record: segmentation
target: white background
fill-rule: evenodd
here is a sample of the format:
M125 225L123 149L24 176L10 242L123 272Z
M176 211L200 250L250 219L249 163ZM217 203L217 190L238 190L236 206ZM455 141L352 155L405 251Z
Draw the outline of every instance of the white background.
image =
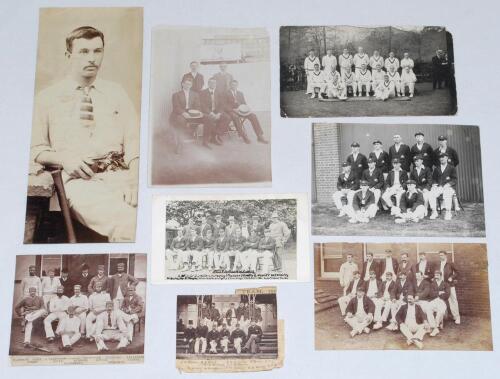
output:
M16 254L52 253L147 252L151 251L151 194L258 192L263 189L199 188L152 189L147 187L148 126L150 49L151 27L160 24L183 25L267 27L271 36L273 155L273 186L266 191L279 192L310 192L310 120L282 120L279 116L279 63L278 34L280 25L444 25L453 33L458 97L458 115L454 117L369 118L369 122L417 123L415 122L479 125L481 129L486 221L489 250L490 284L494 345L498 347L498 315L500 311L499 259L499 205L498 144L500 132L498 91L500 87L498 38L500 31L497 2L492 1L419 0L414 2L361 0L343 1L289 0L279 1L261 0L199 1L189 0L167 1L54 1L2 0L0 4L0 112L2 133L0 139L1 168L0 195L2 207L0 222L0 305L0 378L90 378L94 377L139 378L180 378L175 369L175 300L177 294L214 293L233 293L234 285L193 286L148 286L146 333L145 365L9 368L8 353L15 258ZM144 48L142 113L140 197L137 244L61 246L22 246L23 236L38 24L38 7L43 6L144 6ZM286 320L286 355L284 368L266 373L219 375L223 377L293 378L378 377L394 377L415 378L424 376L449 378L498 377L499 352L340 351L314 352L314 328L313 281L306 283L279 284L278 288L279 316ZM366 122L364 118L337 119L341 122ZM410 239L397 238L389 241L414 241ZM214 373L202 376L214 378ZM377 238L363 238L371 242Z

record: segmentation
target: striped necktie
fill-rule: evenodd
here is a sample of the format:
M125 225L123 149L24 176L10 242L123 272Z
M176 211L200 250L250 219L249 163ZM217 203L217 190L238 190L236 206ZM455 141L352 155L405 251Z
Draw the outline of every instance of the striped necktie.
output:
M90 95L90 89L93 87L78 87L78 89L82 91L82 96L80 102L80 110L79 117L83 125L89 127L95 125L94 120L93 106L92 99Z

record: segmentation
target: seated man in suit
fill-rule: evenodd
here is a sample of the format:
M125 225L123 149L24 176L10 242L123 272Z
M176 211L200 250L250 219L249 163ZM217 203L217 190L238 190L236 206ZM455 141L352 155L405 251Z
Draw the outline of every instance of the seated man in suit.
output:
M252 354L259 353L259 345L263 332L260 326L256 324L255 319L252 319L249 327L248 328L248 332L247 334L248 338L243 349L244 352L249 352Z
M452 212L451 214L453 196L456 194L455 188L457 183L457 173L455 167L448 162L448 154L445 152L439 154L440 164L435 167L433 172L432 179L433 180L431 190L429 197L429 202L432 212L430 219L435 219L438 217L437 208L437 200L441 195L443 198L443 208L445 211L445 215L444 219L448 221L452 219Z
M219 333L217 330L217 325L218 324L214 323L212 325L212 329L208 332L207 337L207 341L209 348L209 354L217 354L217 349L219 338Z
M23 318L23 325L25 324L25 329L23 327L25 335L24 338L24 346L29 347L31 343L31 337L33 326L33 322L38 319L47 315L47 313L44 307L44 303L41 297L36 295L37 289L34 287L29 287L29 296L25 297L16 305L15 310L17 314Z
M245 143L251 143L243 128L242 122L240 118L249 120L257 137L258 142L266 144L269 142L264 138L264 134L257 117L249 108L246 103L244 95L241 91L238 91L238 80L231 80L230 90L226 92L225 105L226 103L226 110L234 124L240 136L244 139Z
M423 219L424 219L426 211L425 212L423 193L417 190L416 186L416 182L413 180L406 180L407 191L402 194L400 202L400 208L401 212L396 215L395 223L403 223L411 221L416 223Z
M401 332L407 339L408 346L415 344L420 349L424 348L422 341L429 328L429 325L425 314L421 307L416 303L413 295L408 293L407 300L407 304L402 305L399 309L396 315L396 320Z
M377 163L377 158L370 153L370 156L367 161L368 163L368 168L364 170L361 176L361 179L367 181L369 189L374 195L374 202L378 209L378 205L381 195L382 187L383 189L385 179L382 170L376 167Z
M196 335L196 329L195 329L193 324L193 320L189 320L187 328L184 330L183 339L187 344L187 353L191 353L190 354L194 353L194 347Z
M359 188L358 180L356 176L352 171L351 166L348 162L344 162L342 166L342 172L339 176L337 182L337 191L333 195L333 200L336 207L339 211L338 217L342 217L348 213L348 209L352 207L352 202L354 195Z
M198 326L196 328L196 335L195 339L194 350L195 354L199 354L201 351L201 354L205 354L207 343L208 327L205 323L204 319L200 319L199 322ZM200 348L201 346L201 350L200 352Z
M392 271L391 273L390 271L386 273L386 280L382 282L381 290L376 299L373 299L376 308L374 317L375 321L373 328L375 330L379 329L383 327L383 323L388 321L388 318L391 311L394 303L396 300L396 283L393 279Z
M133 338L133 333L134 325L139 322L139 317L143 311L143 307L144 303L141 297L136 293L136 289L133 285L127 288L127 293L124 298L120 308L121 312L121 317L124 322L128 332L128 338L131 342Z
M407 277L407 273L404 271L399 271L399 279L396 283L396 290L395 294L396 300L392 304L391 310L392 314L391 322L386 328L393 331L398 328L395 316L402 305L407 303L407 297L410 295L414 296L413 283Z
M398 157L392 160L393 166L393 170L388 173L385 184L385 190L382 196L382 198L391 210L391 215L396 215L401 212L400 205L401 198L405 191L405 184L408 179L407 172L401 169L401 163ZM395 204L392 200L393 195L395 198Z
M366 334L370 333L369 325L373 322L375 306L372 300L366 296L363 286L358 286L356 297L351 299L346 309L346 313L345 322L353 328L350 334L352 338L359 334L366 333Z
M216 87L218 81L214 78L210 78L208 82L208 87L200 92L201 111L204 113L204 121L208 124L212 134L208 141L218 145L222 145L222 137L225 132L227 132L229 123L230 123L231 119L224 111L224 100L222 92Z
M227 325L224 321L221 328L221 329L219 333L219 342L222 349L223 353L228 353L228 345L230 340L230 336L231 334L229 330L228 328L227 330Z
M369 190L369 183L365 180L360 180L360 187L361 189L354 194L352 202L352 208L347 208L348 216L350 217L349 222L351 223L355 223L359 222L364 223L368 223L370 219L375 217L378 210L377 206L375 202L375 197L374 193Z
M353 271L353 278L348 285L344 296L341 296L338 300L338 302L342 317L345 316L347 306L351 299L355 297L357 292L357 288L360 286L364 286L364 284L359 271Z
M410 173L410 179L415 181L417 189L422 192L424 202L425 216L427 216L427 212L429 200L430 191L432 187L432 162L430 167L424 165L424 156L421 154L416 154L413 158L414 163L413 168ZM433 151L428 144L430 151L431 152ZM427 161L429 161L433 158L427 158Z
M203 114L201 112L201 107L199 95L195 91L191 90L193 84L193 80L186 76L182 82L182 90L173 94L172 97L172 112L170 116L170 122L173 127L176 147L175 153L179 153L182 148L181 134L190 134L190 130L189 121L203 123L203 146L211 149L208 144L211 134L211 124L205 122Z
M240 324L236 322L235 328L231 334L230 338L233 343L234 348L237 354L241 354L242 345L245 341L246 339L246 335L242 329L240 329Z
M124 350L130 342L128 338L128 332L124 322L120 315L120 311L114 309L114 302L109 300L106 304L106 310L97 316L95 334L95 340L98 351L108 351L109 349L104 342L109 341L117 341L119 342L116 348L117 351Z

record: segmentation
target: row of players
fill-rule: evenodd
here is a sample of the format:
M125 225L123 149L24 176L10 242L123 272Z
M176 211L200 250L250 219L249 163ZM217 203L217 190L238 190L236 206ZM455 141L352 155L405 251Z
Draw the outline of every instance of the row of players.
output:
M259 216L252 216L252 223L249 223L246 216L242 216L241 224L236 223L234 216L229 216L227 225L223 223L221 215L216 215L214 224L208 223L207 216L202 214L200 226L196 226L193 219L188 219L188 224L177 230L177 234L166 250L166 256L167 268L171 270L192 271L200 271L204 265L210 270L240 271L256 273L259 259L262 259L260 266L263 274L267 274L270 268L276 271L282 270L283 249L290 236L291 232L286 223L280 221L277 212L273 212L267 229L259 221Z
M380 140L373 141L374 151L370 153L368 158L359 152L360 144L355 142L351 144L352 153L348 156L337 181L337 190L333 195L333 201L340 212L339 217L346 215L350 216L349 221L353 223L360 222L367 222L374 217L379 209L379 200L383 199L382 208L391 210L391 215L396 216L396 222L401 223L408 221L417 222L427 216L427 211L430 206L432 212L430 219L438 218L437 207L438 200L442 197L443 203L441 208L445 210L445 220L451 220L452 216L451 212L453 204L457 212L460 208L456 194L458 155L455 150L447 145L447 138L443 136L438 136L439 146L435 151L429 144L424 142L424 136L423 132L416 132L417 143L410 149L408 145L402 144L400 135L394 135L395 144L391 146L388 153L382 150L382 144ZM388 164L392 163L393 170L388 171ZM409 163L413 159L413 166Z
M400 330L407 339L408 345L415 344L419 349L423 347L422 339L428 332L431 337L436 336L444 326L443 321L448 308L456 324L460 324L459 308L455 288L458 281L458 271L453 263L449 262L445 251L439 251L439 262L434 265L427 261L425 253L420 253L418 262L411 266L408 260L408 254L404 253L401 256L402 260L399 264L389 249L380 266L374 261L372 253L367 253L367 260L364 264L362 273L357 269L357 265L352 260L352 255L347 256L348 261L343 264L344 296L339 298L339 308L346 323L352 327L351 337L380 329L386 324L386 329L392 331ZM350 277L349 282L344 280Z

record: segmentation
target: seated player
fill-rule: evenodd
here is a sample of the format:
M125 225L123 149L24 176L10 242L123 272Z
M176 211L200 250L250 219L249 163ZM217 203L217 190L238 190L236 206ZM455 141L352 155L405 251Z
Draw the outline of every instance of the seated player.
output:
M187 349L187 353L191 353L190 354L194 353L194 346L196 335L196 330L193 325L193 320L188 320L188 325L184 332L183 338L184 342L186 342L188 346Z
M219 342L222 349L223 353L228 353L228 346L230 339L231 332L227 329L227 324L223 321L221 329L219 333Z
M452 220L452 215L451 213L453 196L455 195L455 188L457 181L457 173L455 167L448 163L448 153L440 153L439 156L440 164L435 167L432 176L432 185L429 197L429 202L432 212L430 219L435 219L438 217L437 208L437 200L441 195L443 199L443 205L442 207L445 211L445 220Z
M425 277L421 270L414 273L415 280L414 285L415 294L414 299L415 301L421 308L426 315L429 326L429 330L434 331L437 327L435 319L432 310L430 306L430 294L431 284L430 280ZM416 263L417 267L418 267L419 263ZM437 333L439 333L439 329L437 329ZM428 271L431 271L429 266Z
M217 349L219 338L219 333L217 330L217 325L218 324L214 323L212 325L212 329L208 332L207 337L207 341L209 348L209 353L212 354L217 354Z
M365 90L365 96L368 97L370 96L372 76L371 72L368 70L366 64L362 64L360 69L356 71L357 92L359 96L362 96L363 86ZM355 92L353 96L357 96Z
M242 346L242 345L246 339L246 335L243 330L240 329L240 324L236 322L235 328L231 334L230 338L233 344L235 350L237 354L241 354Z
M337 191L333 195L333 200L335 205L339 211L338 217L342 217L347 214L348 209L352 207L352 200L356 191L359 189L358 181L355 175L351 170L351 166L348 162L343 163L342 172L339 176L337 182Z
M214 266L214 254L215 238L213 235L212 229L208 228L205 235L201 234L203 242L202 259L206 258L207 266L209 268Z
M106 311L106 306L107 302L112 301L109 293L102 291L102 283L98 281L95 285L95 290L89 297L89 311L86 317L86 336L89 341L93 341L94 339L96 324L97 317L102 313Z
M244 252L246 239L241 235L241 229L238 227L236 227L234 236L230 239L229 246L229 257L234 259L233 260L231 271L237 271L242 270L246 263L245 256Z
M391 311L396 300L396 283L393 277L392 272L388 271L390 272L386 272L386 280L382 282L381 289L376 298L372 299L375 304L375 313L374 317L375 323L373 327L374 331L383 328L383 323L387 322Z
M346 290L346 294L338 299L338 302L342 317L345 316L346 309L348 304L350 300L356 296L358 286L364 286L361 276L360 272L357 270L353 272L353 278L348 285Z
M96 322L95 340L98 352L110 350L105 343L107 341L118 341L117 350L124 350L129 343L128 332L123 320L120 316L120 312L114 309L114 304L111 300L106 303L106 310L98 315Z
M178 228L176 237L172 241L169 248L166 251L166 261L167 269L176 270L183 266L183 259L187 243L186 239L184 237L184 233L182 228Z
M343 81L346 88L346 92L347 96L354 96L357 90L357 86L356 77L355 73L353 73L350 66L346 67L344 72L342 75L342 81Z
M406 181L407 190L402 194L400 204L400 208L401 212L396 215L395 223L403 223L411 221L416 223L423 219L424 219L426 212L425 208L424 203L423 193L419 191L416 187L416 182L410 179Z
M389 330L393 331L397 330L398 326L396 319L396 315L401 306L407 303L407 297L410 295L414 295L413 283L407 276L407 272L403 271L399 271L399 278L396 282L396 290L395 295L396 298L392 305L391 311L392 315L390 324L386 328Z
M383 76L383 82L376 87L375 91L375 95L376 99L384 101L388 99L396 96L395 87L395 81L391 81L389 76L386 72Z
M24 340L24 346L29 347L31 343L31 337L33 326L33 322L39 318L45 317L47 313L44 307L44 303L42 297L36 295L37 291L37 287L30 287L28 291L29 291L29 296L24 298L16 305L15 310L18 315L23 318Z
M401 211L400 206L401 198L405 191L405 184L408 179L406 172L401 169L401 163L398 158L394 158L392 162L393 166L393 170L390 171L386 179L385 184L385 189L382 198L386 204L391 210L391 215L398 215ZM395 204L392 200L393 195L395 198Z
M403 304L399 309L396 315L396 321L402 334L406 337L408 346L415 344L420 349L424 348L422 342L423 338L429 329L429 325L425 314L421 307L416 303L413 295L408 293L407 300L407 304Z
M213 263L217 271L222 267L225 269L229 269L230 265L229 254L228 250L229 248L229 242L230 238L226 235L225 228L213 229L218 231L219 234L217 238L214 242L214 258Z
M429 202L430 191L432 187L432 173L431 168L423 165L423 156L419 154L416 154L413 159L414 163L413 168L410 173L410 179L416 182L416 186L418 191L422 192L424 202L425 214L426 216Z
M70 304L69 302L69 298L64 295L64 286L58 286L56 294L49 301L49 313L44 320L44 324L45 332L47 339L49 343L54 341L55 337L54 332L52 325L52 321L58 320L59 322L58 327L61 323L61 319L62 320L67 317L67 309ZM56 329L56 333L58 333L60 329Z
M245 240L244 262L243 271L250 271L256 274L258 259L262 256L258 250L261 238L257 234L256 230L252 229L251 228L249 237Z
M247 340L243 349L244 352L249 352L254 355L260 351L259 346L260 341L263 333L261 327L257 325L255 319L252 319L248 328L247 336L248 336Z
M69 304L74 307L73 311L73 315L80 320L80 337L85 335L86 319L89 308L89 304L88 297L81 293L81 285L74 285L74 294L69 300Z
M394 91L396 98L398 95L401 91L401 81L400 74L393 68L395 67L391 65L387 73L389 81L393 84L395 92Z
M197 354L202 353L200 354L205 354L207 343L208 327L203 319L200 319L199 322L198 326L196 328L196 335L194 347L194 353ZM201 350L200 352L200 348L201 346Z
M374 195L374 202L377 207L381 196L381 191L384 185L384 178L382 170L376 167L377 162L376 157L371 156L374 153L370 153L370 155L367 161L368 163L368 169L364 170L361 177L361 180L367 181L369 189Z
M360 189L354 194L352 202L352 207L346 209L350 218L349 221L351 223L355 223L359 222L364 223L368 223L370 219L375 217L378 210L378 208L375 202L375 196L373 192L369 190L369 183L365 180L360 180Z
M377 88L377 87L383 83L384 81L384 77L385 73L382 69L381 65L376 65L378 66L373 67L371 72L372 78L372 88L375 93Z
M408 66L405 68L403 68L401 75L401 79L400 94L401 96L405 96L406 92L405 93L407 86L409 91L409 96L411 99L414 95L414 90L415 84L417 81L417 79L412 69Z
M382 285L382 281L381 280L377 278L377 274L375 270L375 267L372 268L374 269L370 269L369 274L369 278L365 283L364 289L367 297L373 301L379 297L381 292ZM374 315L375 317L375 312Z
M326 79L326 94L328 98L337 98L343 100L347 98L347 92L346 87L339 73L335 69L335 67L332 67L332 71L327 74Z
M68 316L59 321L58 329L58 333L61 337L62 347L61 345L60 350L65 351L71 351L73 346L81 337L80 329L81 327L81 320L79 317L75 316L76 306L69 306L67 310Z
M315 63L314 69L310 74L309 78L311 87L313 91L310 99L322 97L326 96L326 88L327 84L326 79L324 72L320 70L320 65Z
M195 228L190 228L190 235L188 239L184 256L183 261L183 269L180 271L188 271L190 262L191 260L191 271L201 270L202 258L203 241Z
M139 322L139 316L142 312L144 303L141 297L136 293L136 289L133 285L127 288L127 293L124 298L120 308L121 312L121 317L124 322L128 332L128 338L131 342L133 338L133 329L135 324Z
M264 231L264 236L260 239L258 248L259 250L259 257L262 257L262 274L266 274L269 273L269 267L274 268L273 258L276 247L276 243L275 239L271 235L271 230L267 228Z
M351 337L354 337L359 334L366 333L366 334L370 333L369 325L373 322L375 309L375 305L372 300L365 295L364 287L358 286L356 297L351 299L346 309L346 313L345 322L353 329L350 333Z
M428 308L428 312L434 317L435 323L434 328L430 334L431 337L435 336L439 333L439 329L442 328L443 321L447 308L447 302L450 296L450 288L449 284L445 282L440 270L435 270L434 278L431 282L430 287L429 303Z

